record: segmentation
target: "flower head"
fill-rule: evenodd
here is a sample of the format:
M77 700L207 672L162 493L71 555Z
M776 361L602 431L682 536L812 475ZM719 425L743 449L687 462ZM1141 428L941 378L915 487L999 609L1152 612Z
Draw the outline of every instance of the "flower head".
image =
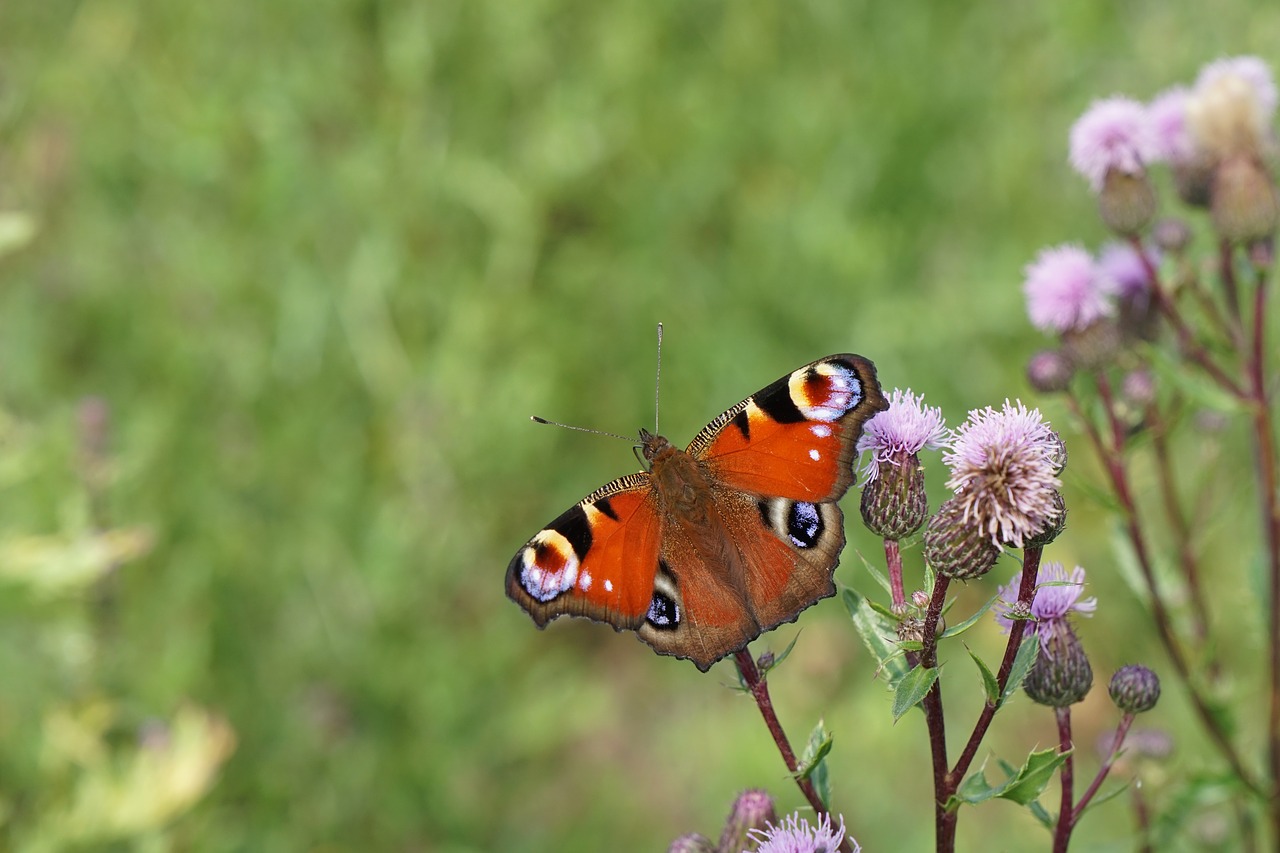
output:
M1026 269L1024 287L1029 317L1034 325L1041 330L1063 332L1086 327L1101 318L1112 314L1114 310L1111 298L1116 288L1115 282L1102 274L1091 256L1081 246L1063 245L1042 250Z
M1044 648L1055 624L1064 622L1072 612L1091 617L1097 606L1096 596L1082 599L1086 571L1077 565L1068 575L1062 563L1045 561L1037 574L1038 585L1033 597L1030 614L1033 619L1027 627L1027 636L1038 635ZM1022 578L1021 570L1011 578L1010 582L999 590L1000 599L995 608L996 620L1007 633L1014 621L1010 616L1016 609Z
M879 413L866 423L856 448L859 453L871 453L861 470L861 479L863 483L876 478L880 463L899 465L907 458L925 448L939 449L946 435L945 421L940 408L924 406L922 395L916 395L910 390L893 389L889 398L889 408Z
M1094 102L1072 127L1069 140L1069 160L1073 168L1087 179L1095 192L1101 192L1108 171L1114 171L1135 176L1144 174L1144 164L1155 159L1157 154L1155 137L1144 105L1134 100L1120 96Z
M1268 66L1258 57L1245 56L1218 60L1204 67L1186 104L1187 125L1196 142L1219 160L1237 154L1257 154L1269 138L1269 127L1277 107L1277 90Z
M791 814L783 821L763 831L753 830L752 834L759 839L758 853L835 853L846 836L843 818L840 818L839 828L833 827L829 815L824 814L815 828L796 814ZM850 839L855 853L861 849L857 842Z
M1056 475L1061 468L1063 446L1058 436L1043 419L1038 409L1029 410L1020 401L1015 405L1006 400L1002 410L987 409L970 411L967 421L951 434L950 449L943 458L953 474L946 485L957 493L954 499L962 509L964 519L980 528L995 545L1023 546L1024 540L1046 530L1062 512L1054 494L1062 486Z
M1149 293L1152 283L1148 268L1141 255L1129 244L1116 242L1103 247L1098 256L1097 266L1099 274L1113 283L1117 294L1122 299L1143 298Z
M1153 136L1153 158L1177 165L1191 161L1197 153L1197 146L1187 127L1186 114L1189 91L1185 86L1175 86L1157 95L1147 107L1148 118Z

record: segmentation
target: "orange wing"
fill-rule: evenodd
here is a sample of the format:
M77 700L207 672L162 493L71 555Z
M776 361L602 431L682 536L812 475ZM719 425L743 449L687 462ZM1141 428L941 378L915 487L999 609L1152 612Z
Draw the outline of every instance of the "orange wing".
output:
M651 613L661 540L661 525L657 514L649 474L642 472L622 477L598 489L546 526L519 550L508 566L506 584L508 596L525 608L540 627L562 614L584 616L613 625L617 629L637 630Z
M820 359L785 376L722 414L701 431L690 445L687 453L703 461L710 475L721 485L759 495L811 502L838 500L853 482L857 440L867 419L888 407L877 380L874 364L858 355L839 354Z

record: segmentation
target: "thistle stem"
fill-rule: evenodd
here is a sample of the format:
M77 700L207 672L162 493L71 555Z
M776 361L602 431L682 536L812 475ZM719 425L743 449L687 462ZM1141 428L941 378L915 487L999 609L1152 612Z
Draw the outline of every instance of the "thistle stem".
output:
M767 678L759 669L747 648L737 651L734 657L740 674L756 703L787 767L801 791L819 818L830 815L809 777L802 778L796 775L799 770L798 761L773 707L767 684ZM839 849L842 853L854 853L846 835L842 840Z
M1074 808L1072 815L1072 822L1076 823L1107 777L1120 753L1124 741L1134 719L1134 714L1125 713L1122 717L1113 736L1109 753L1095 777Z
M906 611L906 604L903 580L903 568L900 548L898 540L884 539L885 558L889 577L893 611L898 616Z
M1060 809L1055 830L1053 848L1054 853L1066 853L1074 827L1076 814L1073 805L1074 767L1074 751L1071 727L1070 706L1054 708L1059 734L1059 753L1066 756L1060 773L1061 791Z

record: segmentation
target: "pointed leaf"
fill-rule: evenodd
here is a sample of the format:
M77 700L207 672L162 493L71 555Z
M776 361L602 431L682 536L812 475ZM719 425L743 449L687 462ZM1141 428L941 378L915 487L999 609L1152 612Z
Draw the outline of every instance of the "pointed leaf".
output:
M978 621L994 604L1001 596L997 593L969 618L962 622L954 626L949 627L940 635L940 639L944 639L960 635L975 625Z
M906 674L899 682L895 692L893 707L893 717L895 722L911 708L919 704L936 682L940 671L936 667L926 668L917 665Z
M997 796L1024 805L1028 805L1039 797L1053 776L1071 753L1058 753L1055 749L1051 748L1038 752L1032 752L1024 765Z
M1000 701L1001 706L1021 686L1039 654L1040 646L1038 638L1032 637L1024 640L1017 652L1010 672L1010 676Z
M1054 829L1054 818L1037 800L1029 804L1028 807L1034 817L1047 829L1051 831Z
M833 737L825 728L825 721L820 719L810 734L808 741L801 757L795 777L799 779L808 778L813 784L823 804L829 807L830 799L830 784L826 758L833 746Z
M997 679L990 669L980 657L966 646L966 649L978 668L982 679L988 703L995 705L999 698L999 688Z
M907 667L896 644L896 633L892 624L875 612L866 598L852 589L845 589L842 594L842 599L863 642L877 662L877 668L885 671L891 688L895 686L906 672Z

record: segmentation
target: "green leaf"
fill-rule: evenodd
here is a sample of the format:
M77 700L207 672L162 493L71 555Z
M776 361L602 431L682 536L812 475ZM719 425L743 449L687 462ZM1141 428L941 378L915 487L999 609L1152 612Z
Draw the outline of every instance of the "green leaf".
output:
M918 640L901 640L897 642L898 647L904 651L923 651L923 642Z
M1131 782L1125 782L1098 796L1090 801L1082 813L1086 813L1096 807L1112 799L1124 792L1130 787Z
M968 653L977 666L981 675L988 703L995 705L998 701L1000 696L998 683L996 678L990 669L980 657L966 646Z
M969 618L962 622L943 631L938 639L945 639L960 635L975 625L978 621L994 604L1001 596L997 593Z
M1032 637L1024 640L1017 652L1004 693L1000 700L1001 706L1021 686L1039 654L1040 646L1038 638Z
M825 728L825 721L820 719L810 734L805 748L799 762L799 766L794 776L798 779L808 778L813 784L824 806L829 808L830 800L830 782L826 759L833 746L833 736Z
M761 669L761 675L763 676L780 666L793 650L800 636L798 632L783 651L779 654L775 655L774 659L769 666Z
M872 599L867 599L867 602L874 611L884 617L895 622L898 620L890 608L879 602Z
M890 689L894 688L908 669L901 652L897 647L896 632L892 623L875 612L867 599L852 589L844 589L842 599L862 640L877 662L877 667L886 672Z
M891 593L891 586L887 575L876 565L867 560L860 552L859 555L868 573L886 593Z
M1055 749L1051 748L1038 752L1034 752L1029 755L1027 761L996 796L1022 805L1028 805L1039 797L1053 776L1066 760L1070 752L1059 754Z
M1028 804L1028 808L1034 817L1047 829L1051 831L1054 829L1055 818L1037 801Z
M985 777L985 768L978 770L964 781L953 798L948 802L948 808L954 808L961 804L977 804L992 798L1008 799L1021 805L1029 805L1037 799L1059 767L1063 764L1070 753L1059 754L1051 748L1043 751L1031 753L1022 767L1017 769L1001 759L1000 764L1007 777L1001 784L992 787Z
M925 668L918 665L910 670L898 683L895 693L893 705L893 718L895 722L911 708L920 703L934 685L939 675L939 671L937 667Z

